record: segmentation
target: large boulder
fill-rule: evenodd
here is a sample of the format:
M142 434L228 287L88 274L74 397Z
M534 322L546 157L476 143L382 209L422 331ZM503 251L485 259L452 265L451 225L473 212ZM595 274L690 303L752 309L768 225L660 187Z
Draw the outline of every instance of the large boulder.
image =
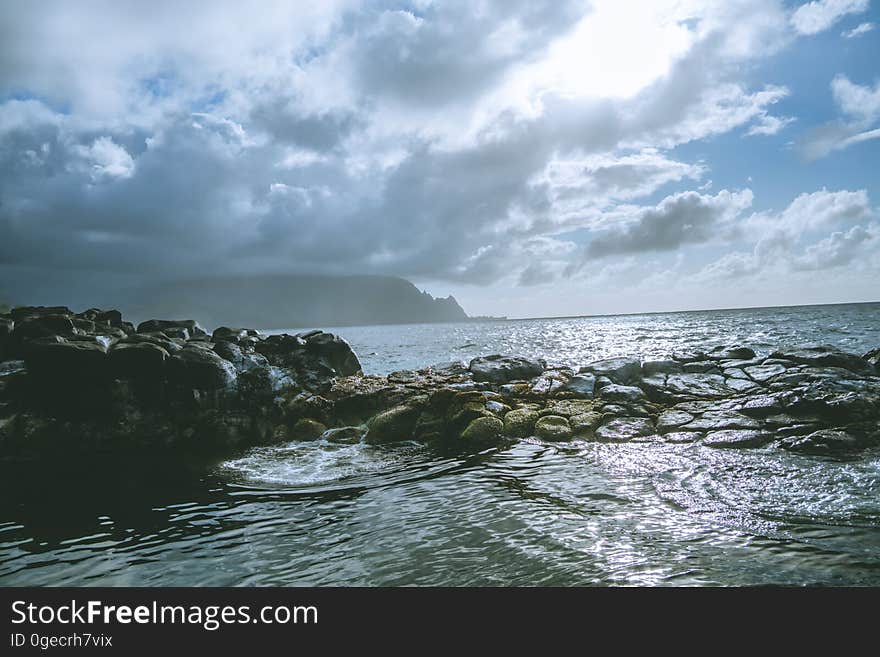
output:
M73 315L72 311L68 308L64 306L52 306L48 307L40 306L20 306L10 310L10 316L17 322L32 317L37 317L45 315Z
M358 358L347 342L337 336L319 331L296 335L282 334L269 336L255 344L255 350L264 356L271 365L292 370L297 381L306 389L314 391L322 391L329 387L334 378L358 374L362 371Z
M373 417L368 424L368 430L364 440L368 443L380 444L410 440L421 412L418 406L404 404L392 408Z
M559 415L545 415L537 420L535 424L534 431L535 435L545 440L554 441L562 441L569 440L572 436L573 431L567 418Z
M880 371L880 348L876 348L866 353L863 357L868 363L871 366Z
M150 342L130 342L114 344L108 355L111 374L116 378L142 380L158 380L164 377L166 364L170 356L169 351L158 344Z
M530 360L525 358L513 356L491 355L471 359L469 369L475 380L496 383L508 383L512 381L531 379L543 373L546 368L546 363L542 360Z
M481 445L496 443L503 434L504 424L499 418L491 416L483 416L472 420L460 435L462 441L470 444Z
M5 360L10 350L9 346L14 326L14 321L9 317L0 317L0 361Z
M533 434L534 428L539 416L537 411L527 408L519 408L509 412L503 417L504 433L509 436L517 438L523 438Z
M46 338L39 338L31 341L27 344L24 354L28 372L32 375L45 381L68 382L72 380L93 381L103 378L106 374L108 345L98 341L72 341L56 336Z
M73 321L69 316L60 314L43 314L45 315L31 316L14 322L13 338L20 343L30 340L58 335L63 336L74 335L76 331Z
M211 350L193 347L187 347L172 356L169 362L169 377L174 384L187 388L211 390L232 388L236 381L236 370L232 363L222 358Z

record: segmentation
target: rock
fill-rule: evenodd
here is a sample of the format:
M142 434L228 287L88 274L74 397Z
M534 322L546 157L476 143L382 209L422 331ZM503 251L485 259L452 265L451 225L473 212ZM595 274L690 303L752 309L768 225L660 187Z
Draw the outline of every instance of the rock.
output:
M261 334L254 329L234 328L223 326L214 330L211 337L212 341L216 343L223 342L229 342L237 344L250 338L258 338Z
M703 361L696 361L683 364L682 371L689 374L698 374L707 373L720 374L721 372L719 365L716 361L708 360Z
M301 418L293 426L291 432L293 438L299 440L308 441L320 439L327 430L327 427L320 422L311 418Z
M15 321L14 328L12 334L13 339L20 343L24 341L53 336L70 336L75 334L74 322L67 315L46 314Z
M862 372L868 368L868 362L864 359L841 351L833 347L822 345L787 351L778 351L771 354L771 358L788 360L796 363L819 367L836 367L845 369L855 372Z
M743 360L755 358L755 352L750 348L742 346L720 346L711 350L708 355L709 359L721 360Z
M707 411L701 417L690 422L682 426L682 430L697 431L715 431L725 429L757 429L760 425L756 420L744 414L733 411L725 411Z
M222 358L229 361L234 365L237 372L241 373L257 367L268 367L269 363L263 355L249 350L244 350L236 343L229 341L221 341L213 344L213 351ZM210 344L205 343L206 348L210 348Z
M641 378L642 372L641 362L637 359L629 358L612 358L593 362L579 369L579 374L588 373L592 373L598 377L603 376L618 384L629 384L637 382Z
M664 434L663 438L666 442L679 444L680 443L691 443L702 439L703 434L697 432L685 431L675 431Z
M665 392L675 397L696 398L716 398L728 396L734 391L726 385L723 376L712 374L670 374L666 380Z
M328 429L321 435L321 439L332 443L351 444L356 444L361 441L366 432L365 427L353 426Z
M164 378L166 362L170 357L169 351L158 345L148 342L117 343L109 351L108 355L111 373L115 378L145 380L143 379L158 380Z
M678 410L668 410L663 412L658 416L657 423L657 431L662 434L670 432L681 426L694 420L694 416L686 412Z
M474 358L470 361L469 370L476 381L485 381L493 383L506 383L519 380L528 380L540 375L546 368L546 364L542 359L534 361L519 357L495 355Z
M169 376L174 384L187 388L211 390L222 389L230 389L236 382L236 372L233 364L225 360L211 350L193 347L187 347L171 357L169 361Z
M728 387L737 392L741 393L750 391L760 389L760 385L750 380L737 378L728 378L725 383Z
M787 437L779 442L779 446L792 452L821 455L826 454L832 454L850 451L859 448L860 442L856 437L845 431L833 429L822 429L803 436L796 435Z
M631 403L644 400L646 396L643 390L635 386L630 386L615 384L611 384L602 388L599 392L600 397L604 400Z
M45 338L34 340L29 343L25 352L25 360L29 374L46 380L53 379L92 381L103 379L107 373L107 346L98 342L70 341L56 336L52 338Z
M0 317L0 361L6 360L7 355L11 353L10 345L11 337L14 327L14 321L10 318Z
M536 421L534 430L536 435L542 439L552 441L562 441L570 439L572 435L572 430L567 418L557 415L545 415Z
M862 358L867 361L869 365L873 367L877 370L880 370L880 348L876 348L866 353Z
M347 341L340 337L332 334L319 331L313 333L306 338L306 351L328 365L340 376L352 376L362 372L361 365L357 356Z
M481 444L488 444L496 442L502 435L504 428L504 423L496 417L488 416L483 416L472 420L460 435L461 440L468 443Z
M569 418L569 424L575 436L584 436L591 435L602 422L602 414L595 411L590 411L585 413L574 415Z
M654 433L654 428L649 419L637 417L624 417L614 419L599 427L595 433L597 439L604 442L623 442L631 440L638 437L642 437L650 435Z
M661 360L647 361L642 364L642 372L645 377L650 377L659 374L668 374L679 373L683 371L681 363L675 360L668 359L666 360Z
M565 417L592 412L594 408L593 402L576 399L571 400L565 399L552 402L543 410L538 413L541 415L560 415Z
M562 390L571 393L577 397L588 399L593 397L596 384L596 376L591 373L585 373L576 375L570 378L566 384L562 386Z
M525 408L521 408L512 410L504 416L503 429L504 434L511 437L522 438L533 435L534 427L539 417L537 412L533 410Z
M769 365L762 365L747 367L744 370L752 380L759 382L765 382L776 376L786 372L786 368L778 364L771 364Z
M373 444L380 444L410 440L412 436L421 411L419 407L405 404L394 407L373 417L368 424L368 430L365 438L366 442Z
M206 336L207 334L195 320L162 320L152 319L140 323L137 327L137 333L164 333L170 337L181 337L184 339L197 336Z
M766 444L772 440L772 434L756 430L736 429L725 429L727 430L714 431L707 434L703 441L706 446L717 448L751 448L760 447Z

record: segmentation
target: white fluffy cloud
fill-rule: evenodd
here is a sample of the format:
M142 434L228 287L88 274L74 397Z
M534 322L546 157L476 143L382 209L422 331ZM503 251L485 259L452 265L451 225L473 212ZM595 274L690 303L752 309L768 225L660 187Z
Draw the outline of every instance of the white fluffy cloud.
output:
M824 31L846 15L862 13L868 9L870 0L814 0L798 7L793 13L791 19L792 25L797 32L804 35L812 35Z
M853 145L880 137L880 130L874 127L880 119L880 81L875 82L873 86L853 83L844 75L837 75L831 82L832 95L841 115L839 119L813 129L801 140L800 150L808 160L814 160L825 156L834 151L842 150Z

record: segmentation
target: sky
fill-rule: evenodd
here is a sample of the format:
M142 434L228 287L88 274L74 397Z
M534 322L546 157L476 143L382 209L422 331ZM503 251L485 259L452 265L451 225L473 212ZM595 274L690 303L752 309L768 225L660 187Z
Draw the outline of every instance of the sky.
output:
M0 302L108 306L145 285L171 285L186 278L273 273L382 274L402 276L438 297L452 293L470 315L551 316L880 300L880 9L878 0L816 0L808 3L767 0L549 0L246 2L10 2L0 1Z

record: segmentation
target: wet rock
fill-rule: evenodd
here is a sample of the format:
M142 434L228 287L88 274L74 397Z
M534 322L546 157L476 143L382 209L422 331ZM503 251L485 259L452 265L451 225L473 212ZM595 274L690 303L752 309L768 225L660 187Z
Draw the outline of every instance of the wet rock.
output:
M771 354L771 358L778 358L801 364L818 367L832 367L841 368L855 372L861 372L867 369L868 365L867 361L854 355L843 352L833 347L822 345L787 351L778 351Z
M724 346L717 347L710 351L708 355L710 359L725 360L740 360L751 359L755 357L755 352L750 348L742 346Z
M584 436L593 434L595 430L602 422L602 414L595 411L591 411L580 414L569 417L569 421L572 431L575 436Z
M683 364L682 371L689 374L700 374L707 373L720 374L721 370L718 363L707 359L706 361L696 361Z
M48 380L52 379L92 381L105 378L107 371L107 346L103 343L83 341L69 341L56 336L51 338L43 338L30 341L25 352L25 360L29 374Z
M740 429L726 429L708 433L703 440L703 444L710 447L717 448L753 448L760 447L770 442L773 438L772 434L756 430Z
M576 375L570 378L566 384L562 386L562 390L570 393L577 397L588 399L593 398L596 385L596 376L591 373L585 373Z
M786 372L786 368L779 364L768 364L749 367L745 367L745 371L749 377L758 382L765 382L777 376Z
M697 431L714 431L726 429L758 429L760 425L758 421L746 415L733 411L708 411L698 418L682 426L682 430Z
M580 369L578 374L588 373L592 373L598 377L606 377L614 383L621 384L628 384L635 383L640 379L642 374L641 363L638 359L628 358L612 358L594 362Z
M380 444L410 440L412 436L421 411L421 407L406 404L394 407L373 417L368 424L368 430L364 441L373 444Z
M537 412L531 409L525 408L521 408L512 410L504 416L503 429L504 434L516 438L523 438L533 434L535 425L539 416Z
M663 435L663 438L666 442L678 444L683 443L690 443L698 441L703 438L703 434L698 432L686 431L673 431Z
M269 367L268 361L263 355L247 349L243 349L236 343L228 341L222 341L213 344L213 351L222 358L232 363L238 373L242 373L257 367ZM205 342L205 348L210 348L210 344Z
M207 335L203 328L194 320L164 320L152 319L140 323L137 327L137 333L164 333L170 337L176 337L186 339L196 336L203 336Z
M57 314L46 314L22 319L15 322L11 338L19 343L39 338L54 336L70 336L76 333L73 321L69 316Z
M489 444L497 442L503 433L504 427L504 423L496 417L492 416L483 416L472 420L460 435L461 440L467 443L482 444Z
M604 400L630 403L642 401L647 397L641 388L634 386L628 386L616 384L611 384L602 388L599 392L600 397Z
M742 393L760 389L760 385L748 379L730 378L726 380L726 385L736 392Z
M723 377L715 374L670 374L666 380L665 392L675 397L706 398L717 398L731 395L734 391L726 385Z
M254 329L234 328L223 326L214 330L211 337L212 341L216 343L223 342L230 342L238 344L251 338L258 338L261 334Z
M875 368L875 370L880 370L880 348L876 348L866 353L863 357L868 363L871 366Z
M823 429L804 435L798 435L786 437L779 442L779 446L789 451L800 453L821 455L826 454L833 454L851 451L860 447L860 440L846 431L835 429Z
M176 385L186 388L204 389L208 390L229 389L233 387L237 378L235 368L232 363L222 358L211 350L192 347L187 347L176 353L169 359L169 375Z
M662 434L674 431L677 428L694 420L694 416L686 412L678 410L668 410L661 413L657 419L657 431Z
M543 373L547 364L542 360L530 360L520 357L496 355L482 357L477 357L470 361L469 370L476 381L485 381L493 383L507 383L514 381L531 379Z
M534 430L536 435L543 440L554 441L564 441L570 439L572 435L572 429L567 418L557 415L545 415L536 421Z
M637 417L625 417L614 419L602 425L596 430L595 435L598 440L605 442L623 442L631 440L638 437L648 436L654 434L654 428L649 419Z
M682 364L678 361L671 359L665 360L655 360L642 363L642 372L645 377L650 377L659 374L668 374L679 373L683 371Z
M329 443L341 443L345 445L353 445L360 442L366 432L365 427L339 427L335 429L329 429L321 434L321 440L325 440Z
M165 375L165 367L170 355L168 351L157 344L148 342L117 343L109 351L108 355L111 373L114 377L126 379L151 380L162 380Z
M327 431L327 427L322 423L311 418L300 418L293 426L291 430L292 437L297 440L309 441L319 439Z

